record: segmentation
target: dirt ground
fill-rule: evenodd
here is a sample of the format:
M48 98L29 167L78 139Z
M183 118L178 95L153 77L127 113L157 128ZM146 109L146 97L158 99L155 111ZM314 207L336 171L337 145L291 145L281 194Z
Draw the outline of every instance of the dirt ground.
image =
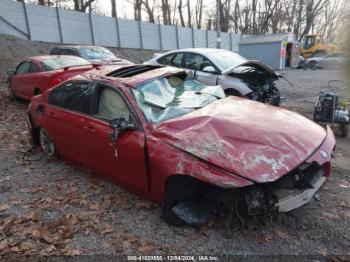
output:
M228 226L225 220L213 220L199 231L189 227L176 227L168 225L162 220L160 206L132 194L107 181L94 176L87 171L74 168L60 160L47 160L39 150L32 149L28 141L28 132L25 120L25 116L28 104L22 101L9 102L5 84L0 87L0 255L3 259L20 255L40 256L117 255L235 255L248 260L269 260L270 256L286 256L284 260L300 261L300 258L291 256L317 256L319 261L336 257L336 261L350 259L350 138L344 139L338 137L332 176L310 203L290 213L259 217L250 220L247 229L242 228L239 224ZM342 79L340 71L319 70L315 71L291 70L283 72L284 76L293 83L294 88L282 81L278 84L282 93L287 99L284 106L308 116L312 113L314 100L320 90L328 90L327 85L328 79ZM344 93L344 89L336 88L337 92Z

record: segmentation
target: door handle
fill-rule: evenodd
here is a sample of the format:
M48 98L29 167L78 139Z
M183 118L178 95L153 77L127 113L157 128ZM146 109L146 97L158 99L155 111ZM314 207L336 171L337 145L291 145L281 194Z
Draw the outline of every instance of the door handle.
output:
M94 130L93 126L84 126L84 129L92 133L96 133L95 128Z

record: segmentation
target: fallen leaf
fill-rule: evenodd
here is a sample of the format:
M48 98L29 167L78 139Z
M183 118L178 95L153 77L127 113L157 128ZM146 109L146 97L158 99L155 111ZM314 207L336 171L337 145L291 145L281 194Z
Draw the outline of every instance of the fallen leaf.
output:
M44 250L43 248L40 252L39 251L40 255L45 256L49 256L55 254L53 253L57 250L55 246L56 245L50 244L52 245L48 245Z
M10 206L7 204L2 204L4 205L0 205L0 211L4 211L8 209Z
M13 247L12 248L11 246L10 251L14 252L18 252L21 250L16 246Z
M142 254L151 252L155 250L155 247L149 243L145 243L143 242L139 245L138 250L141 254L142 252Z
M63 249L62 254L68 256L76 256L81 255L82 252L80 250L68 247L67 247Z
M2 239L4 240L0 241L0 251L5 249L8 248L8 240L6 239Z
M139 201L141 202L137 202L135 206L138 209L150 210L150 209L154 208L154 204L152 202L148 201Z
M113 227L111 225L107 225L102 229L101 234L108 234L113 232Z

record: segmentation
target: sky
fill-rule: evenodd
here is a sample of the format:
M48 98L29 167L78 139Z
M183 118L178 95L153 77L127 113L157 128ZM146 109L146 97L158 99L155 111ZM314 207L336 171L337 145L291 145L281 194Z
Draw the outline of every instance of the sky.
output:
M124 18L133 19L134 16L133 11L133 0L117 0L117 11L118 17ZM98 14L109 16L111 15L111 5L110 0L96 0L96 10ZM216 8L216 0L204 0L203 3L204 6L211 6L214 11ZM174 5L176 1L178 4L178 0L169 0L170 5ZM196 0L191 0L191 6L194 7L196 3ZM147 19L147 15L144 11L142 15L144 20ZM187 13L184 9L184 16L185 20L187 19L186 15ZM149 0L150 4L151 6L154 0L150 0ZM155 0L158 4L160 4L160 0ZM186 3L186 0L183 0L183 3ZM204 19L205 17L205 13L203 17Z

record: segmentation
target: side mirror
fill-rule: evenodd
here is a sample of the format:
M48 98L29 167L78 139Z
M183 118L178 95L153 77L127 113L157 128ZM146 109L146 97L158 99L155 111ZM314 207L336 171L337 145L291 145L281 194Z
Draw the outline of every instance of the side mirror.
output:
M216 73L216 71L214 67L212 66L207 66L203 68L203 72L212 73Z
M7 74L8 76L12 76L15 75L16 71L15 69L11 68L9 69L7 69Z
M134 129L135 128L135 124L126 120L123 118L117 118L110 121L110 125L113 129L112 133L110 134L110 138L111 142L115 142L120 134L125 131L130 129Z

